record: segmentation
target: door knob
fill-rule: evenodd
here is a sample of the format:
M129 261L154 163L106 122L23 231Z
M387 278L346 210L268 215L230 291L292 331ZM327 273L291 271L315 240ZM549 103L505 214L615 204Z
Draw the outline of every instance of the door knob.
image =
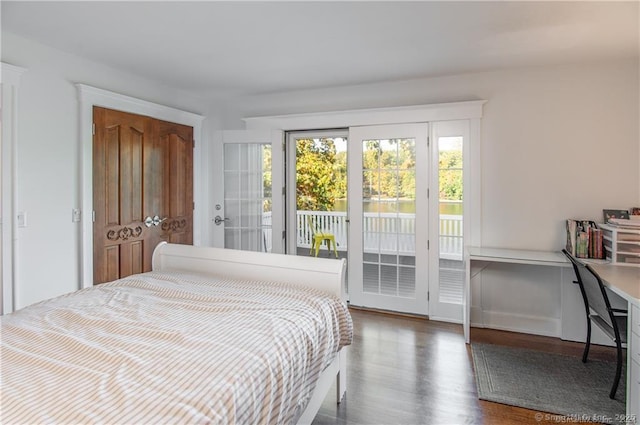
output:
M216 225L220 225L223 221L224 222L231 220L228 218L224 218L224 219L220 216L219 215L214 218L214 222Z
M165 217L161 219L160 218L158 215L155 215L152 220L153 225L155 226L159 225L159 224L167 219L167 217Z
M161 223L167 219L167 217L161 219L157 214L153 218L149 216L145 217L144 223L146 227L157 226Z

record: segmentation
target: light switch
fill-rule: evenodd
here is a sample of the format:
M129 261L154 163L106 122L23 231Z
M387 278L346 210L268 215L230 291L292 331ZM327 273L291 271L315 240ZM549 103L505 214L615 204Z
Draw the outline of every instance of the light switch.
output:
M17 223L18 227L27 227L27 213L25 212L18 212L17 219Z
M81 213L80 209L75 208L73 209L72 210L72 222L80 222L81 220Z

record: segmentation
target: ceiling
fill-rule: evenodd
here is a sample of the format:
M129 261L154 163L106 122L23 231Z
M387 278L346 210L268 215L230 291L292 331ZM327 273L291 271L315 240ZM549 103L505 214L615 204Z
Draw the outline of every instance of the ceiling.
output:
M159 1L123 2L73 1L17 2L2 0L1 7L2 32L9 32L50 46L199 96L246 95L389 81L519 67L635 58L639 57L639 2L497 2L372 1L228 2L214 1L180 2Z

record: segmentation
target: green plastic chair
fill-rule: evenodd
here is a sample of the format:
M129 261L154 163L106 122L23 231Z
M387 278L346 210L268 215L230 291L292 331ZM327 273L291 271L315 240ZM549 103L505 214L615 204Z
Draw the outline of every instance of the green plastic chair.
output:
M337 244L335 239L335 235L331 233L321 232L317 231L316 227L311 216L307 220L308 226L311 232L311 247L309 255L315 254L313 255L317 257L319 253L320 247L323 243L326 243L329 253L332 247L336 258L338 258L337 248Z

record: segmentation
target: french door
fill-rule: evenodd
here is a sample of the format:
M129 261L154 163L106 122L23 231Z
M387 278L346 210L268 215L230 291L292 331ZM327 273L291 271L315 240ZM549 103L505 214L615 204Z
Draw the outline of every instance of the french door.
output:
M469 233L470 221L468 212L469 198L471 183L470 150L470 129L468 120L454 120L431 123L430 147L431 159L430 186L434 195L430 202L430 234L437 242L431 247L429 261L433 265L429 272L430 291L429 304L429 315L433 319L460 323L462 317L463 287L465 280L465 269L463 259L465 240Z
M214 156L220 161L212 165L214 169L222 171L214 174L212 183L214 204L212 214L212 240L215 246L241 250L282 253L284 248L283 215L282 178L283 154L282 147L282 132L244 131L224 131L218 133L220 151Z
M466 205L472 203L469 194L480 180L470 179L479 172L470 167L471 149L479 149L470 143L471 123L467 120L424 123L350 127L347 132L289 132L290 157L286 162L282 131L220 131L220 141L212 155L212 208L212 240L215 246L271 252L284 252L311 255L308 219L303 223L299 217L307 214L321 231L335 236L338 257L348 257L348 291L350 303L355 306L425 315L433 319L462 322L462 290L464 281L463 248L470 233L470 219ZM346 212L336 207L326 211L297 210L297 186L296 155L293 151L300 141L317 143L321 152L324 139L336 141L337 137L347 142L344 148L335 147L336 153L347 150L347 185ZM319 255L332 257L336 254L323 245ZM285 162L289 173L287 194L284 183ZM285 221L288 227L288 246L285 242Z
M354 127L349 128L348 172L349 178L349 297L351 305L423 315L428 315L428 251L429 237L428 180L428 123L407 124Z

